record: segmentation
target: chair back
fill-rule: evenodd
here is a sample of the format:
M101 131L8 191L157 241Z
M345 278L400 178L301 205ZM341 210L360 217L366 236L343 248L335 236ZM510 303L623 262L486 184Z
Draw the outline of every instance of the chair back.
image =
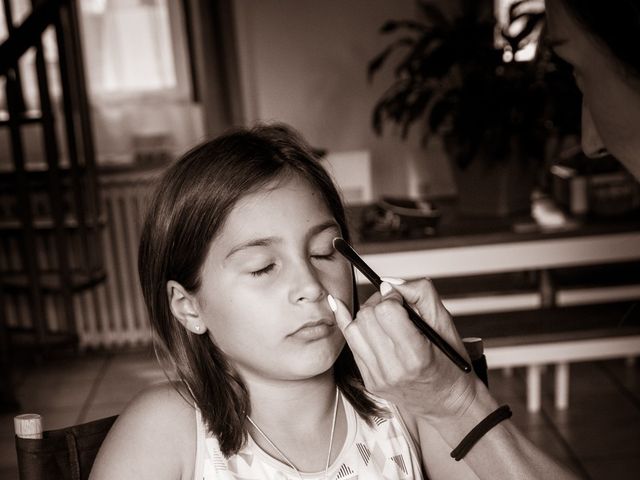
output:
M18 461L19 480L84 480L88 479L92 466L102 443L117 417L112 416L90 422L57 430L44 431L41 439L35 438L20 438L17 434L15 439Z

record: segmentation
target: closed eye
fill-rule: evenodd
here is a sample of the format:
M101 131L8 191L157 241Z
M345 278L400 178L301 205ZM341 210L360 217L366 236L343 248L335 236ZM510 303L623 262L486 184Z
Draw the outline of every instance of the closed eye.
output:
M261 269L256 271L250 272L252 276L258 277L269 273L275 266L276 265L272 263Z
M330 260L334 259L335 255L335 250L333 250L333 251L327 254L319 255L312 255L310 256L314 259L325 260Z

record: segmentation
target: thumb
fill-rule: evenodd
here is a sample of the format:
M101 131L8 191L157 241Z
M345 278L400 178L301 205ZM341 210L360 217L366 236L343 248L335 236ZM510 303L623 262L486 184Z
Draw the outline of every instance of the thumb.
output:
M342 301L336 298L331 295L327 295L327 301L330 307L334 314L335 319L338 326L343 333L344 334L346 328L350 325L353 320L350 311Z

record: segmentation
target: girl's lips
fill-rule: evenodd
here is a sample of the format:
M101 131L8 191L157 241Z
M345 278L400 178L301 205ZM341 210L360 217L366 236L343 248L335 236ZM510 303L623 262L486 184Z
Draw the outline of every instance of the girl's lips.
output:
M323 319L318 321L308 322L303 325L289 335L292 336L312 340L325 337L331 334L335 326L335 323L329 320Z

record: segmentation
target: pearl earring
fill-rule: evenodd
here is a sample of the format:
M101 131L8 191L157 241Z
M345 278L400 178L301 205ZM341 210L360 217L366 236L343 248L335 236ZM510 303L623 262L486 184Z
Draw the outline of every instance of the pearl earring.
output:
M194 327L197 332L199 332L201 327L200 326L199 324L196 324L195 327Z

